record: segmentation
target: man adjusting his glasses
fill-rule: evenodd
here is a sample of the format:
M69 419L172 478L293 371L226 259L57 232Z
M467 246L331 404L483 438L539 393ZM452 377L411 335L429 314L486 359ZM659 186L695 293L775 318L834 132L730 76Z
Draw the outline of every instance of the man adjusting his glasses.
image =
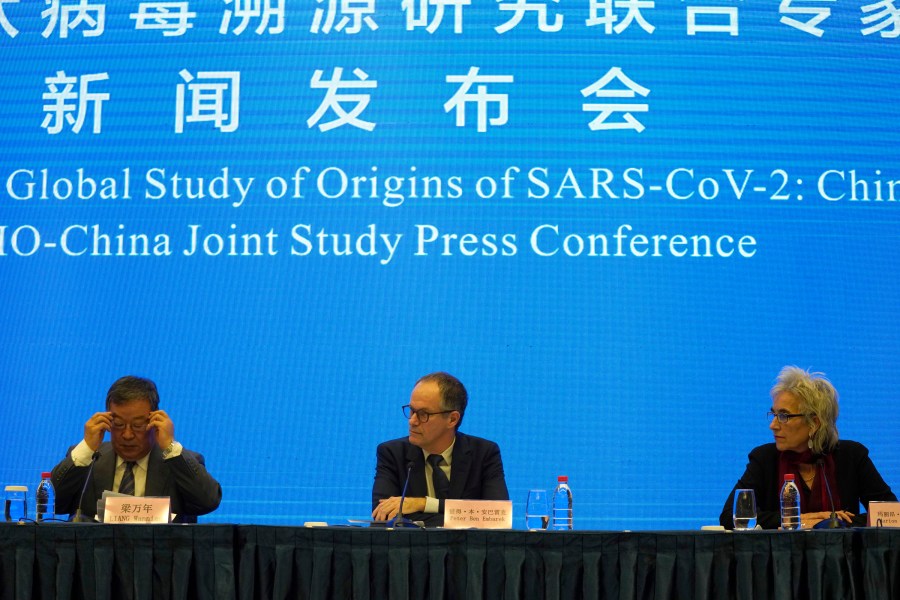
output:
M403 508L403 516L414 521L422 521L428 526L443 525L444 499L509 500L499 447L496 443L480 438L466 435L458 431L466 409L468 396L465 388L459 380L448 373L438 372L421 377L412 391L409 404L403 407L403 414L408 420L408 436L380 444L377 449L377 463L372 495L373 508L372 517L376 520L387 520L398 516L403 488L409 472L409 482Z
M217 508L221 500L221 486L208 472L202 456L184 448L174 438L174 424L167 414L158 408L159 398L156 386L151 380L127 375L114 382L107 393L106 411L95 413L84 425L84 440L69 450L66 456L52 471L52 479L56 492L56 513L74 515L80 506L84 515L91 518L96 514L97 504L105 490L137 496L154 496L169 497L171 512L176 515L175 522L196 522L197 516L209 513ZM92 460L97 460L82 499L82 493ZM106 432L110 432L110 442L103 442Z

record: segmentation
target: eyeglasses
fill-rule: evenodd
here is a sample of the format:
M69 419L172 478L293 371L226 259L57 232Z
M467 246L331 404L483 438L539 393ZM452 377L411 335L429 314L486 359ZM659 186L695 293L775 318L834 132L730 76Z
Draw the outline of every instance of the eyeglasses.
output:
M124 431L129 426L134 433L141 433L147 430L150 421L144 421L128 423L124 421L113 419L110 427L115 431Z
M809 416L805 413L797 413L775 412L771 410L767 412L768 421L772 421L774 419L778 419L779 423L784 424L788 422L791 418L798 417L802 417Z
M451 413L456 411L451 410L436 412L428 412L423 409L415 410L412 409L411 405L403 405L402 410L404 415L408 420L414 413L420 423L427 423L431 415L446 414Z

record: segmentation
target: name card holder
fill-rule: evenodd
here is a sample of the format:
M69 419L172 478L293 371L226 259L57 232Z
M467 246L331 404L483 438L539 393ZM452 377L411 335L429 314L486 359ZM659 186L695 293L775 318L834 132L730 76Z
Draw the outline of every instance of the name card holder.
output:
M868 508L868 516L869 526L877 527L900 528L900 502L870 501Z
M164 497L108 496L106 499L103 519L103 523L130 524L165 524L170 522L170 497Z
M468 500L456 500L446 499L445 505L444 528L453 529L512 529L513 523L512 501Z

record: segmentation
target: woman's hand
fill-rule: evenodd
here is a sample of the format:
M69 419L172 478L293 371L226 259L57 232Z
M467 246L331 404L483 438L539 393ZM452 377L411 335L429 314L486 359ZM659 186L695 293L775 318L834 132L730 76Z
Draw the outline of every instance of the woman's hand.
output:
M801 525L803 529L810 529L823 520L830 519L831 515L831 511L820 511L822 512L806 513L801 513ZM854 513L842 510L839 510L835 512L838 519L851 525Z

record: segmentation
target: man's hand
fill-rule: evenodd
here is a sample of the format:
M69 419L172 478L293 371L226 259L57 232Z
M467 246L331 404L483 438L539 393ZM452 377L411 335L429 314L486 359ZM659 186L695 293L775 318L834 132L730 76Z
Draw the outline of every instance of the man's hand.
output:
M174 440L174 423L165 412L161 410L150 412L150 418L148 422L148 429L153 429L157 444L161 449L167 448Z
M106 432L111 430L112 416L111 412L97 412L85 423L84 430L84 441L93 451L97 451L102 443Z
M378 505L372 513L373 520L385 521L393 518L399 513L400 500L400 496L380 500ZM424 497L420 498L414 498L406 497L403 506L404 514L424 511L426 504L426 500Z

